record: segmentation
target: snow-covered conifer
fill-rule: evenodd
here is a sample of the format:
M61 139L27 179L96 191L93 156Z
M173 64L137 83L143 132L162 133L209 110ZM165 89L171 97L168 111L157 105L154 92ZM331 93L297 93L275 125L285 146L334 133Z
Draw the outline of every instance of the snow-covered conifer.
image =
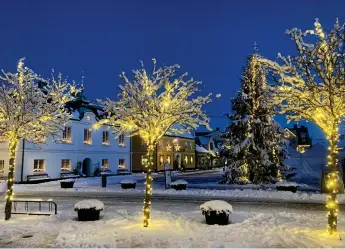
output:
M243 184L251 182L258 183L276 181L280 176L279 172L286 169L282 161L286 158L286 142L279 126L273 119L274 110L267 100L268 97L266 77L266 71L258 61L259 56L256 52L248 57L247 66L243 72L242 76L241 89L232 101L232 114L228 116L231 121L226 131L225 138L226 138L222 153L228 164L224 173L222 183L236 183Z

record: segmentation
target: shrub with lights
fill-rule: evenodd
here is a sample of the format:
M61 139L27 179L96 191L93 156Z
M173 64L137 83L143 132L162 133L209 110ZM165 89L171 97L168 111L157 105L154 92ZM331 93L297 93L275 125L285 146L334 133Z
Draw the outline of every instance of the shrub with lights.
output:
M199 91L197 86L201 83L192 79L186 80L187 72L178 77L174 77L179 65L167 66L160 68L156 68L156 62L153 58L153 70L151 74L148 74L143 65L141 69L133 71L134 75L132 80L128 79L124 72L119 76L124 80L125 84L119 86L120 90L118 97L118 101L107 100L102 102L108 115L106 119L101 120L95 127L96 130L100 125L107 124L112 126L118 136L120 134L129 134L128 136L139 135L145 141L147 148L146 173L146 182L144 204L144 212L143 223L144 227L148 227L149 223L152 191L152 183L153 155L155 146L161 137L170 132L182 135L195 129L200 125L204 125L209 129L209 119L202 109L204 104L211 102L210 94L204 97L199 96L193 98L192 95Z

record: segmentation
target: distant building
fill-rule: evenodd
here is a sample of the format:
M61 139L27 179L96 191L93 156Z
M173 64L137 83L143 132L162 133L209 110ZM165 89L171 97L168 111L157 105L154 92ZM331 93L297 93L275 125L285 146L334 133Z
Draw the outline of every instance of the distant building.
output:
M125 169L130 170L130 139L121 134L117 140L110 126L102 126L97 132L91 128L103 115L102 107L87 100L83 93L79 93L74 100L65 105L72 113L73 117L62 132L60 138L57 142L52 137L48 137L47 144L42 144L38 145L32 144L25 140L20 140L16 153L15 170L15 182L24 182L28 180L28 176L32 179L44 174L51 179L60 179L63 174L73 173L75 168L79 167L79 172L87 176L93 176L97 169L111 170L114 174L119 169ZM8 142L0 142L0 176L7 177L9 164Z
M289 145L296 150L301 153L304 153L312 144L311 138L309 135L308 129L306 126L302 126L298 127L296 123L292 128L285 128L285 138L289 140Z
M219 128L217 128L217 129L213 131L201 132L196 132L195 135L196 144L199 146L204 148L208 153L209 154L208 159L208 168L223 166L222 161L219 155L219 153L223 144L223 143L222 133ZM197 156L200 157L197 161L199 163L203 162L202 165L198 165L196 166L201 167L205 168L206 155L204 150L203 149L201 153L196 150Z
M193 136L187 134L184 136L180 136L166 135L161 138L157 144L154 153L154 164L153 171L160 171L164 170L164 163L169 163L171 169L177 170L194 169L195 167L195 141ZM147 147L143 139L139 136L133 136L131 145L132 159L132 172L142 172L146 171L145 165L147 158Z

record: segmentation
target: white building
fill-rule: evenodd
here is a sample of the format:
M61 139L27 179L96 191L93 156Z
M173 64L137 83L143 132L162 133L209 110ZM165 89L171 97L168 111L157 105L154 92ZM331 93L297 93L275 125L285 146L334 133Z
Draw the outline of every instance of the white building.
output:
M15 181L20 182L27 181L28 176L46 174L52 179L57 179L61 178L61 174L71 172L79 165L80 172L88 176L93 176L98 166L101 169L108 169L115 173L119 168L124 169L131 170L130 153L130 139L122 135L117 140L109 126L103 126L97 131L92 129L93 124L100 118L102 108L89 102L81 93L76 99L69 104L69 108L73 114L73 118L65 128L61 135L63 142L55 142L53 137L49 137L47 144L35 145L22 140L18 145L16 156L15 173ZM8 142L0 142L0 176L7 176L9 164Z

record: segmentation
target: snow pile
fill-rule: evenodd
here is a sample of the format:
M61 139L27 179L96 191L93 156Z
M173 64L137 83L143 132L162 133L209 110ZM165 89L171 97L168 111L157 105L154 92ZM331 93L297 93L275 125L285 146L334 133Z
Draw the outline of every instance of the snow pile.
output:
M75 206L75 210L85 209L89 209L102 210L104 209L104 205L101 201L94 199L90 199L88 200L84 200L76 203Z
M179 180L172 182L171 185L188 185L188 182L184 180Z
M134 184L137 182L133 179L125 179L120 182L122 184Z
M210 201L203 203L205 204L200 205L200 208L203 213L206 213L211 211L215 211L218 213L224 213L229 214L233 212L232 206L228 203L224 201L220 200L212 200L214 201Z

